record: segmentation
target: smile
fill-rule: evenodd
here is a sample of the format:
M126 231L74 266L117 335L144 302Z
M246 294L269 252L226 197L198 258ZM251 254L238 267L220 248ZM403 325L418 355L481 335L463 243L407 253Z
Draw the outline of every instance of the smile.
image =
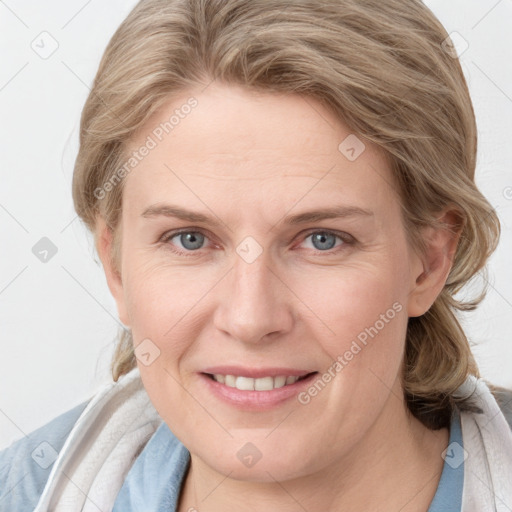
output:
M207 393L212 395L222 402L241 410L248 411L262 411L278 407L291 400L311 384L318 374L317 370L313 372L297 370L289 368L259 369L258 370L231 366L210 368L205 372L199 373L200 379L204 386Z

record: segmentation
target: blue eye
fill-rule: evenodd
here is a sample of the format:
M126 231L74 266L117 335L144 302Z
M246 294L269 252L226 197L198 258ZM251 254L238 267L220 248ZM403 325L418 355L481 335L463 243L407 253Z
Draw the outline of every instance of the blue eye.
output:
M185 231L174 234L172 234L166 238L166 241L170 241L176 238L178 239L184 249L188 251L196 251L201 248L206 238L203 234L193 231Z
M308 235L305 239L311 238L312 243L314 248L321 251L329 250L336 246L336 239L340 239L340 237L334 233L321 231L317 231Z

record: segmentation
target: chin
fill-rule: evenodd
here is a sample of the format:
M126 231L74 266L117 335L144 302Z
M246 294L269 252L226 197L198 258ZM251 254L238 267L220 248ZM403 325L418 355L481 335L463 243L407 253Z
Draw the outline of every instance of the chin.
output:
M242 439L233 439L222 445L212 439L209 450L205 445L205 457L201 457L201 451L195 452L207 466L224 475L228 475L235 480L268 483L275 483L275 481L285 481L304 476L315 470L314 461L310 460L303 447L308 443L298 440L293 445L279 438L250 442L251 436L247 435ZM212 452L211 447L214 442L217 446L216 450ZM283 451L283 446L289 449ZM253 439L259 436L254 435Z

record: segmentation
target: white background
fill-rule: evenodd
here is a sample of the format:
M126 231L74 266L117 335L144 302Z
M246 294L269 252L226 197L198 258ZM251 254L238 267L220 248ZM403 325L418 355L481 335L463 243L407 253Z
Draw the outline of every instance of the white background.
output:
M78 127L80 114L105 46L115 30L136 2L116 0L47 0L2 0L0 4L1 63L0 72L0 173L0 231L1 235L0 296L0 449L90 397L97 388L110 380L109 366L118 324L117 314L89 235L76 217L71 200L71 177L78 144ZM430 0L426 2L450 32L457 31L469 45L461 58L474 103L479 129L478 185L501 217L503 232L500 245L489 264L490 285L487 298L477 311L463 319L483 376L496 384L512 387L512 346L509 321L512 314L512 187L512 110L512 0ZM40 262L31 249L43 237L48 237L57 248L57 253L46 263ZM45 60L31 48L45 37L46 49L58 44L56 51Z

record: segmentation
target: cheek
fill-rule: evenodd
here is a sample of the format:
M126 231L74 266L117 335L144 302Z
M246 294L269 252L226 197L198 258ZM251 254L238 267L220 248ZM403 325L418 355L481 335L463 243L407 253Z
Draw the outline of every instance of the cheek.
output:
M406 282L393 264L381 266L351 268L322 283L317 281L319 286L309 290L308 303L321 319L321 327L316 318L310 325L320 326L312 333L326 355L326 365L319 378L327 384L315 383L300 398L302 403L310 403L322 411L321 417L331 419L317 428L324 428L326 437L330 436L343 444L373 420L390 396L390 390L395 389L396 396L400 395L397 385L401 368L407 324L405 301L407 294Z
M407 288L402 276L391 268L368 267L362 268L344 269L338 273L334 272L324 279L317 279L314 285L303 287L300 293L307 298L307 305L323 323L327 334L326 339L332 338L334 345L345 339L356 337L367 328L376 324L379 331L383 330L382 321L387 327L393 323L386 320L393 319L400 310L405 308L404 302L407 295Z
M149 257L142 253L138 256L127 260L124 287L128 314L135 346L143 340L149 339L157 346L170 369L178 364L182 355L199 336L200 324L199 313L203 310L202 305L207 303L207 296L217 280L211 271L202 273L191 267L162 264L161 260Z
M407 323L407 308L408 286L406 269L407 263L398 251L369 264L354 266L315 280L314 286L304 287L298 292L299 296L307 297L307 305L321 321L314 319L315 325L319 326L314 333L331 363L339 362L334 371L337 377L334 387L338 389L337 393L345 393L362 398L376 392L376 387L392 387L401 366Z

